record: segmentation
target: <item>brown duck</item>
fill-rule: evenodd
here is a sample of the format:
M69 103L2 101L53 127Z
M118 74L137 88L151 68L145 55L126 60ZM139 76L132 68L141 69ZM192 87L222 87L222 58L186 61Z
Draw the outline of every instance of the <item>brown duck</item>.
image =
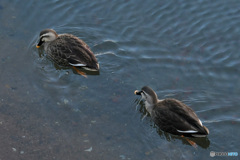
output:
M59 34L59 35L52 29L46 29L42 31L41 31L39 36L39 40L37 46L35 47L40 48L38 47L43 46L46 53L48 57L49 57L59 65L64 66L71 66L80 74L84 76L86 76L84 72L79 71L76 67L80 67L85 69L88 70L95 71L99 71L99 65L97 60L95 56L86 43L77 37L73 35L69 34Z
M158 127L162 130L166 132L168 132L175 135L179 135L189 137L206 137L209 133L209 129L208 131L207 127L203 126L201 121L197 116L192 109L183 103L178 100L174 99L169 99L159 100L157 95L150 87L146 86L144 87L143 87L141 91L136 90L134 93L137 95L141 95L143 100L145 100L145 107L146 109L150 114L153 120Z

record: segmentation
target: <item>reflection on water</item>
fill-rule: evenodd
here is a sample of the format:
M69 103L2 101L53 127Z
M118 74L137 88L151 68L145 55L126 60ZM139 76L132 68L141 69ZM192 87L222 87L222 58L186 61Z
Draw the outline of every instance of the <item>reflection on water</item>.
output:
M126 159L209 159L209 151L235 151L240 148L236 134L240 131L240 121L239 96L240 92L239 73L240 62L239 45L240 41L239 34L239 2L234 0L202 1L135 1L80 1L75 0L63 1L47 1L43 3L39 1L13 0L7 1L2 0L0 4L0 67L1 79L0 91L0 120L1 142L0 159ZM132 91L145 85L149 85L156 89L159 98L173 97L182 101L191 107L210 131L208 138L195 139L199 146L197 150L188 144L184 138L176 137L160 131L155 127L149 116L144 118L145 112L142 105L136 110L137 101ZM75 35L86 42L95 54L100 64L100 75L88 75L87 79L74 73L70 68L62 68L57 66L35 47L39 32L46 28L53 28L59 33L67 33Z

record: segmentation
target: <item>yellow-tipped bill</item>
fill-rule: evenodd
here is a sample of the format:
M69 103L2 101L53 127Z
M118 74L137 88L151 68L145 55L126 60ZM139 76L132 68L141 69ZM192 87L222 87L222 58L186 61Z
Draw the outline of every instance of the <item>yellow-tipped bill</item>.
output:
M40 46L36 45L36 48L40 48Z
M141 93L142 91L135 90L134 93L136 95L141 95Z

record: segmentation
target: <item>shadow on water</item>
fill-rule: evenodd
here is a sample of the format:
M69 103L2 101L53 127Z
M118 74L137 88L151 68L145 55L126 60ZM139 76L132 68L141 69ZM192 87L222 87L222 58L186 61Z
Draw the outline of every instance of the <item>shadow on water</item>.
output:
M189 137L182 137L175 135L171 134L161 130L156 124L151 125L151 126L156 129L157 132L161 138L165 139L170 142L174 142L174 141L178 140L182 141L182 144L187 145L192 145L187 141L189 140L194 142L199 146L202 148L207 149L210 145L210 139L209 141L208 137ZM133 102L138 106L136 106L136 110L138 110L141 114L141 120L145 119L146 117L150 118L152 117L150 115L145 108L145 106L142 100L137 99ZM153 124L154 123L152 120L151 118L151 120Z

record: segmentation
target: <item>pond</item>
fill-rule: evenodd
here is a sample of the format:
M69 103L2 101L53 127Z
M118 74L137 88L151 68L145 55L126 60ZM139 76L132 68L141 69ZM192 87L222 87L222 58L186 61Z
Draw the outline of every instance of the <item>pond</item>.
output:
M1 75L0 96L0 159L20 160L46 159L86 159L90 160L117 159L135 160L156 159L213 159L210 155L210 151L221 152L239 152L240 112L239 102L240 98L240 56L239 52L240 34L240 2L233 0L227 1L223 0L213 1L202 0L194 1L152 1L136 0L112 1L102 0L98 1L76 0L63 1L59 0L44 1L10 0L1 0L0 5L0 71ZM165 133L156 127L149 116L143 118L146 113L144 105L138 96L134 95L134 90L143 88L146 84L155 90L159 98L175 98L182 101L191 107L211 133L205 138L194 139L199 146L195 149L183 138ZM70 68L63 68L59 67L46 57L45 53L35 47L40 31L47 28L52 28L59 33L68 33L73 34L86 42L97 57L100 67L100 75L90 75L86 78L78 74ZM234 156L227 158L235 159L239 158Z

